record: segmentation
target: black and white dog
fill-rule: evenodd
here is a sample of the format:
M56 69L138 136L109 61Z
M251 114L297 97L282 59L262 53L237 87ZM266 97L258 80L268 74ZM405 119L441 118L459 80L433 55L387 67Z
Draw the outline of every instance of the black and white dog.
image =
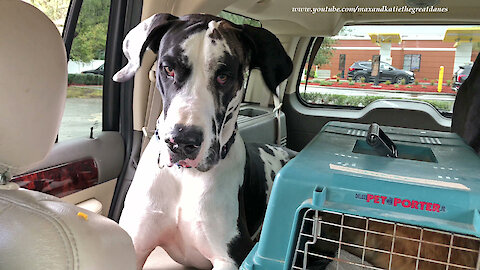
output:
M274 175L293 155L289 150L268 145L253 145L246 147L238 133L236 121L244 94L245 75L250 68L260 68L264 80L269 89L275 93L276 87L289 76L292 70L292 63L278 39L267 30L246 25L240 26L210 15L190 15L179 18L168 14L157 14L144 21L130 31L123 43L123 50L130 63L114 76L114 80L121 82L131 78L140 65L145 50L149 48L158 53L156 81L163 100L163 111L157 122L156 138L150 141L140 161L125 202L120 224L132 237L137 255L137 264L140 269L154 248L161 245L176 262L199 268L220 270L237 269L253 245L251 236L261 225Z

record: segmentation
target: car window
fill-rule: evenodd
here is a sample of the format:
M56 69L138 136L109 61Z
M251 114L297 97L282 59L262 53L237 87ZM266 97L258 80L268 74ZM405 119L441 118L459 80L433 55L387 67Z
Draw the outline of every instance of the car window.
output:
M260 27L262 26L260 21L255 19L246 17L241 15L236 14L226 11L222 11L217 15L220 17L230 21L236 24L243 25L241 24L246 24L258 27Z
M98 133L102 131L102 98L104 75L103 68L105 57L106 35L107 33L110 4L110 0L84 0L80 12L70 53L70 57L68 65L68 81L69 85L67 93L67 98L64 115L61 124L58 139L61 141L77 138L81 138L96 137Z
M63 141L75 138L87 138L91 136L95 137L102 129L102 101L103 79L103 67L105 50L108 19L110 4L110 0L84 0L80 12L70 53L70 58L68 64L68 79L67 98L64 112L58 136L58 141ZM62 33L70 2L70 0L24 0L38 8L48 16L56 25L60 33Z
M371 62L363 62L365 63L362 63L359 65L365 68L371 68Z
M299 97L306 105L337 106L352 108L361 108L378 99L407 99L428 102L441 112L448 114L452 111L458 85L455 81L455 74L462 66L472 64L480 50L480 42L476 42L474 36L468 38L468 35L480 35L480 31L477 26L439 25L390 25L386 26L372 25L346 26L334 37L324 37L327 42L321 46L315 58L310 74L306 74L307 67L305 65L300 85L298 89ZM371 61L376 55L380 55L380 61L379 86L374 85L375 77L371 76ZM443 67L443 79L439 83L440 68ZM307 54L304 58L312 57Z
M70 0L22 0L25 2L30 4L34 6L40 10L49 17L51 21L55 24L60 33L62 33L70 2Z
M94 136L100 132L102 128L102 98L103 76L103 67L110 0L84 0L82 6L76 28L68 65L68 79L67 98L63 117L58 136L58 140L62 141L74 138L85 138L89 137L92 130ZM70 2L70 0L25 0L45 13L56 25L60 33L62 33Z

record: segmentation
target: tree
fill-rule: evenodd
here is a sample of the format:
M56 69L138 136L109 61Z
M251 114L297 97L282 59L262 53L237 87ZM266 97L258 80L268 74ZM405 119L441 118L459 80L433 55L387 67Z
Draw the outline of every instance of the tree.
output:
M24 0L39 9L49 17L59 28L63 27L64 22L68 11L70 0Z
M474 42L472 48L473 46L473 51L477 51L476 52L480 51L480 42Z
M110 8L110 1L106 0L84 0L81 9L70 54L71 60L86 62L89 62L95 59L104 59L104 54L106 43L106 37L108 26L108 20Z
M330 63L330 59L333 57L335 49L334 50L333 46L336 42L336 40L332 38L326 37L325 37L317 53L313 62L314 65L318 65L321 66Z
M321 66L330 63L330 59L333 57L335 49L333 47L336 43L336 39L331 38L329 37L325 37L320 48L319 49L315 57L313 64ZM337 36L347 36L351 34L353 30L346 27L343 27L339 32Z

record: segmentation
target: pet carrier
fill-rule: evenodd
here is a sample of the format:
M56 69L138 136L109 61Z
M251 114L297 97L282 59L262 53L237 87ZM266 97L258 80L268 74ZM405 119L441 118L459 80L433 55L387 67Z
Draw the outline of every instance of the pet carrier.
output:
M382 127L383 131L364 124L330 122L322 130L301 152L280 171L276 178L267 211L260 239L243 263L241 269L428 269L479 269L480 223L480 157L456 135L451 133L389 127Z

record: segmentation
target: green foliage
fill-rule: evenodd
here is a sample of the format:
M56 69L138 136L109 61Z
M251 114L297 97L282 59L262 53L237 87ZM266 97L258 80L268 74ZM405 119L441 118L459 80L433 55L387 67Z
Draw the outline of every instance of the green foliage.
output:
M430 83L431 86L435 85L435 80L431 80Z
M406 79L404 78L400 80L400 84L403 85L407 84L406 83Z
M67 98L102 98L102 93L104 91L100 88L89 87L83 86L69 86L67 89Z
M340 81L340 77L338 75L336 78L336 82L338 83Z
M419 81L417 80L415 80L414 83L414 85L419 85Z
M311 78L315 78L316 77L315 74L315 70L316 69L312 68L309 73L309 76L307 77Z
M353 85L356 83L354 81L350 80L349 79L348 85Z
M334 50L333 46L336 42L337 41L329 37L325 37L317 53L313 62L313 65L317 65L321 66L330 63L330 59L333 57L335 49Z
M424 77L423 79L424 81L428 81L428 78Z
M364 87L367 85L363 83L362 82L361 86Z
M71 85L102 85L103 83L103 77L102 75L92 74L68 74L68 84Z
M322 80L321 82L320 80L320 85L323 86L329 86L333 85L333 83L328 81Z
M451 86L451 82L453 82L451 80L447 80L446 82L447 86Z
M406 88L412 88L412 86L411 85L407 85Z
M391 83L390 79L389 81L388 79L386 82L385 80L385 85L390 85Z
M472 50L476 52L479 52L480 50L480 42L474 42L472 48L473 46Z
M319 79L313 79L312 82L315 83L319 83L322 81Z
M395 89L396 88L399 88L399 84L394 84Z
M239 15L235 14L225 11L221 11L218 15L218 16L236 24L237 24L241 25L246 24L258 27L261 27L261 25L260 21L249 18Z
M362 107L367 105L377 100L382 99L387 99L387 97L381 96L351 96L334 94L312 93L300 93L301 97L308 103L316 104L333 105ZM452 111L453 102L449 101L427 100L421 100L431 104L439 110L448 111ZM401 98L392 98L395 99L403 99ZM388 99L393 99L389 97Z
M349 77L348 80L348 82L352 82L353 80L353 78Z
M110 8L110 0L85 0L83 2L78 21L70 55L71 59L76 61L89 62L95 59L103 60L105 51L106 41L106 37L108 26L108 19Z
M31 4L39 9L43 12L55 23L63 23L65 20L68 10L70 2L70 0L30 0Z
M427 88L427 86L423 85L422 84L422 88Z
M365 83L366 78L364 77L360 77L360 81L361 83Z

